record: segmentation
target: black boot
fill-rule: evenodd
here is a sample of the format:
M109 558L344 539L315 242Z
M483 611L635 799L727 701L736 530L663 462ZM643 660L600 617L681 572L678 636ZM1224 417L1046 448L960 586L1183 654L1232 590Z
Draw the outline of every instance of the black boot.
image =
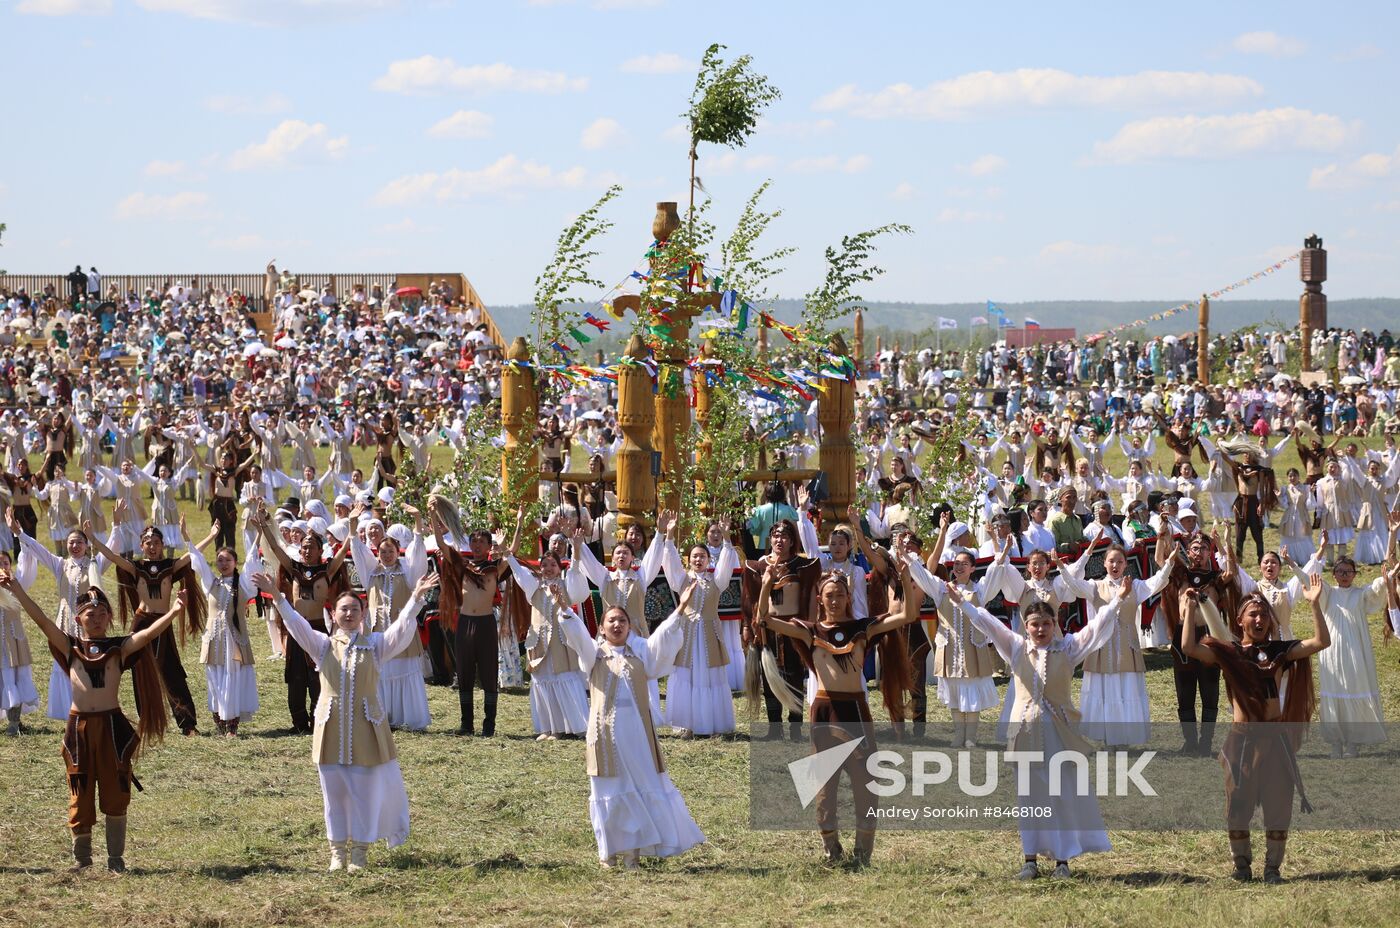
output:
M481 733L483 737L494 737L496 719L498 692L484 692L484 718Z
M804 740L802 728L802 724L799 720L798 722L789 722L789 736L791 741L796 742L800 742Z
M459 700L461 712L461 720L458 730L459 735L469 736L475 734L474 715L474 709L471 690L459 691Z
M1215 723L1202 723L1201 728L1200 737L1198 743L1198 754L1203 757L1208 757L1212 755L1212 744L1215 727Z
M1183 746L1180 752L1184 755L1195 755L1199 753L1197 726L1196 721L1182 721L1180 724L1183 735Z

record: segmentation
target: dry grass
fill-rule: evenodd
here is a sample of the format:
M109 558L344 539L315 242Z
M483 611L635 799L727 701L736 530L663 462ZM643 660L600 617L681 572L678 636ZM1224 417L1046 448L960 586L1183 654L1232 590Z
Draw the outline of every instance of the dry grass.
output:
M1015 832L881 832L873 869L830 872L817 864L817 835L749 830L747 741L663 739L670 770L710 843L678 859L649 864L640 875L601 873L586 813L587 783L580 741L533 742L526 696L503 695L499 737L491 741L457 739L455 692L430 687L434 725L428 733L396 736L412 804L413 834L404 848L371 851L372 870L354 877L327 874L319 792L306 738L289 737L280 663L267 661L267 641L255 635L262 707L239 740L173 738L140 762L147 791L132 800L128 875L67 873L66 792L59 751L60 723L38 719L20 740L0 740L0 925L93 924L107 926L393 925L846 924L874 921L894 925L974 920L1019 924L1394 924L1400 841L1395 833L1297 832L1289 851L1289 886L1239 886L1230 881L1224 831L1171 833L1114 832L1114 853L1085 858L1074 881L1019 884L1010 878L1020 861ZM1378 616L1373 629L1388 716L1400 715L1400 673L1394 648L1382 648ZM1155 718L1173 718L1170 673L1148 674ZM189 647L184 656L205 730L204 681ZM44 576L35 587L40 602L52 602L52 579ZM48 667L35 670L42 696ZM1214 808L1222 798L1215 792L1200 799Z

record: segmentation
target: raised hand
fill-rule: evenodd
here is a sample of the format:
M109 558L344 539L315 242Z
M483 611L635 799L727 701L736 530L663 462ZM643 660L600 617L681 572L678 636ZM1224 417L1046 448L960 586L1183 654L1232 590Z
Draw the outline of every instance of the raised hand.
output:
M439 582L439 575L435 573L428 573L420 578L413 591L413 597L419 597L423 596L432 589L438 586Z
M268 594L276 594L276 586L274 578L269 574L265 572L258 572L253 574L253 581L260 592Z
M1323 590L1323 580L1321 574L1312 574L1309 578L1308 583L1304 589L1304 595L1309 603L1317 604L1320 600Z
M1126 600L1133 595L1134 589L1134 581L1132 577L1125 574L1121 581L1117 597L1120 602Z
M677 607L679 611L686 611L688 608L696 592L698 585L697 581L692 580L686 587L682 594Z

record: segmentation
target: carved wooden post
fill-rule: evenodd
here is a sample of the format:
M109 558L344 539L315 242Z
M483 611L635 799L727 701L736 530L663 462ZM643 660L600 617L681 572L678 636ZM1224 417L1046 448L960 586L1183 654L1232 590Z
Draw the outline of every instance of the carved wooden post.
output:
M1312 313L1311 302L1313 298L1313 292L1305 290L1300 299L1300 348L1301 352L1300 365L1300 372L1308 372L1312 370L1312 362L1311 345L1312 329L1311 325Z
M819 466L826 474L828 497L822 504L824 524L833 526L846 519L846 510L855 499L855 447L850 436L855 416L855 380L828 379L826 391L820 394L818 400L818 419L822 432L819 454ZM838 333L831 339L830 350L839 356L846 356L848 348Z
M528 345L523 337L516 337L507 353L507 361L502 370L502 422L507 435L502 455L502 493L504 497L517 503L536 500L539 490L539 449L534 434L538 424L536 371L530 360ZM515 476L511 474L511 461L516 461Z
M657 388L655 394L655 425L652 443L661 454L661 471L670 484L670 489L660 507L675 510L680 506L680 489L676 478L685 466L676 443L690 429L690 408L685 376L689 350L690 308L680 304L670 315L672 320L665 332L667 339L655 351L657 366ZM652 226L653 238L663 246L681 226L675 202L659 202ZM657 262L653 261L653 274Z
M710 385L705 372L715 366L712 357L712 350L709 342L705 342L700 351L700 361L694 373L694 379L696 395L695 414L700 430L699 439L695 449L695 458L698 472L696 481L697 489L703 488L703 479L712 449L709 429L714 388ZM710 514L706 506L706 516Z
M1197 376L1199 381L1204 384L1210 384L1211 366L1209 356L1209 298L1203 294L1199 304L1197 347Z
M617 476L618 531L634 523L649 525L656 506L656 481L652 474L652 435L656 420L651 377L642 362L646 356L646 346L639 335L632 335L618 369L618 421L625 440L617 455L616 471Z
M864 323L862 310L858 307L855 312L853 325L854 345L854 360L858 373L862 364L864 356Z

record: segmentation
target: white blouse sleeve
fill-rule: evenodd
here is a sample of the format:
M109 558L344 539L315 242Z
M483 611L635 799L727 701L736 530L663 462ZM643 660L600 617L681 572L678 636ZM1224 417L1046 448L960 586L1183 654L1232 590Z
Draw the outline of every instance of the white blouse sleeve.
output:
M288 633L303 649L308 655L312 656L319 668L330 641L329 635L312 628L305 618L291 605L283 595L278 594L275 599L276 608Z

